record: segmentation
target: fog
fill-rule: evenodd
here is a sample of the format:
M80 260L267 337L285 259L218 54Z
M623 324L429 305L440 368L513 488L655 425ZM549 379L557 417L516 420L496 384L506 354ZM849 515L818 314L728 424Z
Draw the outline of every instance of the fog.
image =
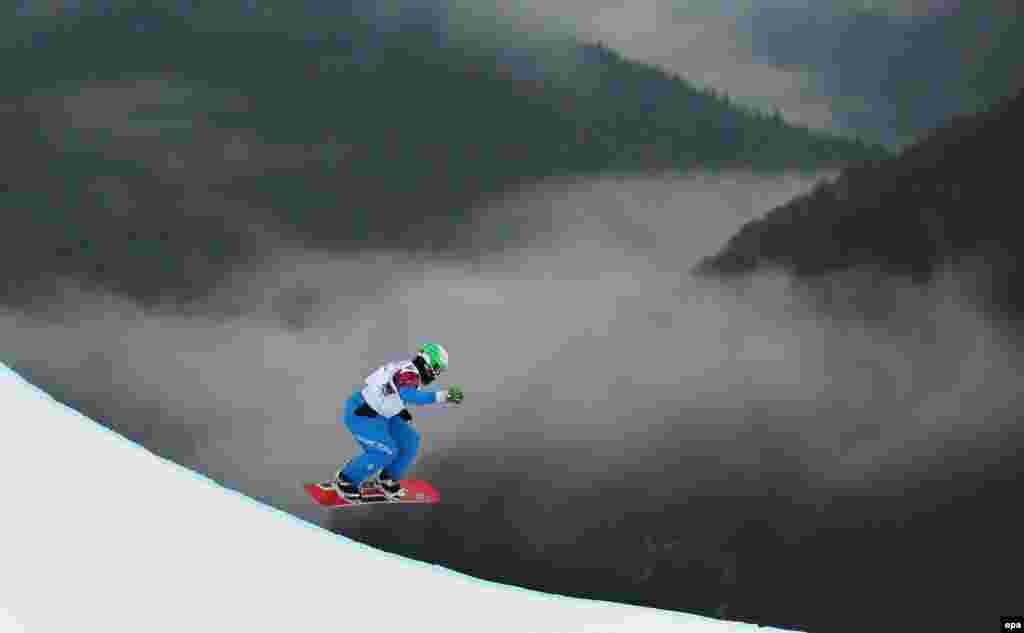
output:
M587 447L592 458L572 468L589 476L615 462L638 463L637 454L662 448L666 434L681 440L674 450L692 451L691 442L721 444L747 429L767 426L755 413L765 407L787 418L770 422L775 433L799 436L798 448L819 478L860 479L883 468L910 467L961 431L971 436L989 429L979 422L1014 395L1011 345L958 295L954 278L926 290L855 275L831 283L831 320L820 316L822 294L793 289L785 277L764 275L729 289L688 274L696 259L717 249L744 220L810 187L813 178L700 175L552 183L520 192L477 211L480 221L455 240L465 246L454 256L413 260L399 253L347 256L279 249L277 259L235 275L202 306L191 306L188 314L142 310L116 297L88 295L70 285L45 319L9 312L2 323L15 359L66 384L80 397L119 398L142 413L109 416L108 423L182 460L260 482L321 475L352 448L334 420L343 398L380 362L407 357L422 341L437 340L451 348L453 366L447 379L466 387L467 404L452 411L416 411L431 453L472 442L499 451L544 451L549 442ZM885 322L872 325L839 317L835 310L868 282L884 309ZM721 459L758 460L752 447L740 441L727 448ZM849 305L845 316L881 315L860 303ZM178 435L185 445L160 439ZM496 243L512 244L494 255Z
M886 497L959 469L978 473L1014 451L1020 353L1015 343L973 310L952 275L925 289L857 272L824 284L817 290L797 289L783 275L763 275L728 285L693 278L688 272L698 259L715 251L743 222L811 187L818 176L728 174L670 175L552 182L518 192L478 210L452 255L414 258L393 251L350 256L280 247L275 258L234 275L201 306L143 310L117 297L88 294L69 284L51 305L3 313L0 324L7 360L28 378L147 447L258 498L316 521L326 520L302 498L299 481L326 478L352 455L356 445L336 420L345 398L383 361L406 358L425 340L441 341L451 353L451 370L440 383L464 386L465 405L412 410L425 444L413 474L434 480L446 500L439 507L400 519L393 512L333 514L328 525L351 536L398 547L493 578L486 553L519 561L550 560L565 570L604 564L640 587L658 582L658 560L671 559L693 574L695 559L713 572L717 588L737 585L737 547L727 545L753 513L775 524L776 533L803 534L839 515L815 514L845 494ZM684 517L712 497L718 506L696 526ZM593 562L607 538L620 543L615 555ZM653 500L663 517L647 523ZM692 605L713 600L693 590Z

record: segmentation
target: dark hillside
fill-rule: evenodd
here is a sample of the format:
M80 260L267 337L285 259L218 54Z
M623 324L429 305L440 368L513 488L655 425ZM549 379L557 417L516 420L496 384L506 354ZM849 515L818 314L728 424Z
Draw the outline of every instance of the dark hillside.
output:
M217 4L185 9L183 3L151 3L142 8L109 1L103 9L67 9L0 20L0 127L3 131L0 203L11 228L0 239L6 297L30 294L60 273L140 298L201 295L229 266L263 256L267 234L331 249L395 248L445 250L461 235L473 203L515 184L555 175L736 166L754 169L810 168L885 155L878 147L784 124L778 117L746 110L649 66L632 63L600 45L578 45L558 67L535 49L450 37L437 11L413 12L398 22L344 8L348 4L282 3Z
M821 183L814 190L746 224L719 253L700 262L698 273L731 276L766 268L784 269L805 280L841 270L866 269L926 282L945 269L973 273L979 293L994 309L1020 315L1024 303L1018 230L1021 205L1015 181L1020 177L1019 142L1024 136L1024 92L978 115L956 117L894 158L846 168L835 181Z

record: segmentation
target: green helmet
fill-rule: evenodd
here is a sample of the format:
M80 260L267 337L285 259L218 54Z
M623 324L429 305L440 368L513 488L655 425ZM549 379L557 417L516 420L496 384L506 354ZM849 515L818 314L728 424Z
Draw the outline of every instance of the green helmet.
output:
M427 367L433 372L435 376L447 370L449 365L448 358L448 354L444 347L435 343L428 343L419 349L417 353L418 358L422 358Z

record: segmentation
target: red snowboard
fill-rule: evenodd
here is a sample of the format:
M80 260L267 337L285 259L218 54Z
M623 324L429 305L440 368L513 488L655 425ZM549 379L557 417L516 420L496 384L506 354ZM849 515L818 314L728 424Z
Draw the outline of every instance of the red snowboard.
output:
M362 499L353 501L347 500L340 495L331 481L315 483L304 483L303 488L316 504L329 508L339 508L378 503L393 504L435 504L440 502L440 494L433 485L423 480L409 479L404 479L400 481L403 492L396 498L388 498L378 486L368 486L363 488Z

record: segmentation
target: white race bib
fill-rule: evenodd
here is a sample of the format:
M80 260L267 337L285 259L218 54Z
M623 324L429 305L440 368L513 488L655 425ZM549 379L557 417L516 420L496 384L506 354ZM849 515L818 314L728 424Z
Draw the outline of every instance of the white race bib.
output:
M400 371L408 369L416 371L415 365L408 361L388 363L376 370L365 379L366 385L361 392L366 402L380 415L389 418L395 416L403 410L405 406L398 393L398 388L394 382L394 378Z

